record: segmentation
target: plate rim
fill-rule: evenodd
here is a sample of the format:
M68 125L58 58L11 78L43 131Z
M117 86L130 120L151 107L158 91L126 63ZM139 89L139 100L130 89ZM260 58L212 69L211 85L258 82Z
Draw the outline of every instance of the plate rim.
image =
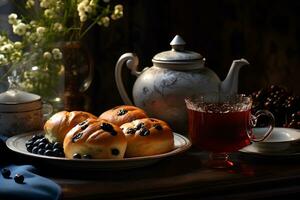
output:
M105 163L131 162L138 161L150 161L156 159L161 159L167 157L173 156L186 151L190 148L192 144L188 138L182 135L175 132L173 132L174 138L174 146L175 144L175 138L179 138L184 141L184 145L178 147L173 149L173 150L165 153L148 156L136 157L127 158L115 159L73 159L65 158L35 154L32 153L27 151L24 151L16 147L16 146L12 144L19 139L30 136L37 133L41 133L44 131L40 130L42 131L37 131L19 134L8 138L5 143L6 143L6 145L10 150L23 155L32 157L37 158L55 161L77 162L84 163L82 162L96 163L100 163L98 162Z
M300 141L300 135L299 138L294 140L290 140L278 141L261 141L262 145L263 143L267 144L269 143L272 144L288 143L290 143ZM274 129L278 129L282 130L291 131L294 133L294 132L298 132L298 134L300 134L300 130L298 129L293 128L279 127L274 127L272 131L273 133ZM265 127L257 127L253 128L253 130L258 129L256 130L261 129L262 129Z
M276 157L293 156L300 156L300 152L277 152L279 153L275 152L263 152L256 150L258 151L252 151L247 150L248 145L247 147L243 147L245 148L239 150L238 152L245 154L257 155L262 156ZM255 148L256 149L253 145L252 148Z

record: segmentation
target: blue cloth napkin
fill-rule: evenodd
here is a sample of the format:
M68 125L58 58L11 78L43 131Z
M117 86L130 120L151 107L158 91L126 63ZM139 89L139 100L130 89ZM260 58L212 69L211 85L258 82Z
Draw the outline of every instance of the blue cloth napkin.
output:
M61 194L61 190L60 186L51 180L44 177L38 175L36 168L31 165L10 165L4 166L0 165L0 170L6 168L10 170L11 174L9 178L4 178L0 172L0 200L58 200ZM21 184L15 182L13 177L17 174L20 174L24 176L24 182ZM0 137L0 140L5 140L5 137ZM1 160L1 154L0 156L0 162Z
M11 172L10 178L5 178L0 174L0 199L3 200L28 200L36 200L34 199L41 200L55 200L59 199L61 193L61 189L59 185L52 181L46 178L40 176L36 174L36 170L33 166L29 165L15 166L17 165L12 165L4 167L12 171ZM15 174L20 174L24 176L24 182L21 184L15 182L14 179ZM3 167L0 167L2 169Z

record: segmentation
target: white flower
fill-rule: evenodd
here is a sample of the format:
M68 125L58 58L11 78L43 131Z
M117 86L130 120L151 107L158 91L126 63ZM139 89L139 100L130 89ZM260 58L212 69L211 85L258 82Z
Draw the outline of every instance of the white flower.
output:
M62 59L62 55L63 56L61 51L57 48L54 48L52 51L53 56L54 60L58 60Z
M52 58L52 54L51 53L47 51L48 52L44 52L43 57L45 59L50 60Z
M1 35L0 36L0 43L3 43L6 39L6 37Z
M120 4L119 4L114 7L114 11L112 15L111 16L112 19L115 20L119 19L119 18L123 17L123 6Z
M35 2L34 0L27 0L26 4L26 8L32 8L34 6Z
M97 6L97 0L91 0L89 4L90 6L95 7Z
M55 31L59 32L63 31L63 25L62 24L57 22L58 23L54 23L53 28Z
M81 22L85 22L87 19L87 14L86 16L85 12L80 12L79 14L80 20Z
M44 12L45 17L49 18L50 19L54 18L56 15L54 10L52 9L46 9Z
M17 14L13 13L11 13L8 17L8 23L13 25L17 24L17 16L18 18Z
M2 54L0 54L0 65L4 64L8 64L6 63L8 62L6 57Z
M46 31L46 28L44 27L38 27L36 30L36 32L38 36L38 37L42 37Z
M101 18L100 19L97 23L98 23L98 25L102 26L103 24L104 27L108 27L110 22L110 21L109 17L106 16Z
M86 6L85 8L85 12L90 13L92 13L94 11L92 7L93 6Z
M36 33L33 33L27 32L26 35L27 36L29 41L34 42L38 39L38 37Z
M4 53L8 53L12 51L13 47L13 45L11 44L6 44L0 47L0 52Z
M32 21L31 20L29 24L33 27L37 26L37 21L33 20Z
M40 5L41 8L49 8L49 7L51 0L41 0Z
M18 61L21 57L21 53L16 51L17 52L13 52L10 59L13 61Z
M82 12L86 11L85 10L85 4L82 3L78 4L78 5L77 9L79 13Z
M21 49L22 45L22 43L18 41L14 43L14 47L17 49Z
M21 22L22 23L18 23L18 24L13 26L13 32L17 35L21 36L25 34L26 33L27 25Z

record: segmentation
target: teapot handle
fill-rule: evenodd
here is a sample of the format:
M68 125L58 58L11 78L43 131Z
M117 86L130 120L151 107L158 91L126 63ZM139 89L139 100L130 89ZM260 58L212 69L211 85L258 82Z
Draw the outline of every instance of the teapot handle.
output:
M126 66L131 70L131 74L132 74L138 77L142 72L137 71L138 63L139 65L139 60L137 56L135 54L131 53L126 53L122 55L117 62L115 69L115 78L117 86L118 89L121 97L124 103L129 105L133 105L133 103L130 99L125 89L122 78L122 68L125 62L126 62Z

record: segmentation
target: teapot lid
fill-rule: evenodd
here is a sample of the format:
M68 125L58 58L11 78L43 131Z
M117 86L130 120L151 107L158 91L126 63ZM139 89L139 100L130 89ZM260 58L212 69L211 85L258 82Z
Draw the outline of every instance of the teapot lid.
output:
M9 76L8 79L9 83L9 87L7 91L0 93L0 112L13 112L23 110L21 111L27 110L31 110L40 107L40 103L41 97L38 95L26 92L20 90L18 84L19 77Z
M176 35L170 43L172 49L168 51L166 51L156 54L152 60L155 63L179 63L177 64L186 63L193 63L201 61L201 63L204 59L204 58L201 54L194 52L185 50L184 47L186 43L185 42L179 35Z

